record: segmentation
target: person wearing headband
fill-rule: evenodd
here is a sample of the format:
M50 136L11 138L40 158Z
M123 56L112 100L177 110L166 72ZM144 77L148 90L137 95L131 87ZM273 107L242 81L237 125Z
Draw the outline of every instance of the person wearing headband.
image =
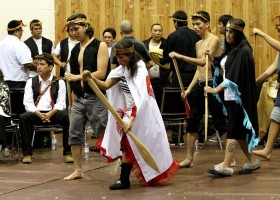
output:
M196 43L196 47L197 57L192 57L183 55L176 52L172 52L168 55L171 57L197 66L196 72L189 86L185 92L182 96L183 99L187 98L190 106L190 117L189 117L186 129L187 135L187 146L188 146L186 159L180 163L181 168L188 167L192 167L195 150L195 143L198 138L199 134L199 126L202 119L205 113L205 104L204 87L207 81L209 85L213 85L212 69L211 64L212 66L211 60L206 67L206 58L203 53L203 51L207 50L211 56L220 56L220 47L219 38L210 32L210 17L208 13L204 11L199 11L192 15L192 22L194 30L202 39ZM222 104L212 95L208 95L208 107L212 117L213 124L215 128L218 132L220 136L226 133L226 122ZM206 75L206 68L208 68L208 78Z
M279 136L280 126L280 94L279 90L280 78L280 58L279 54L280 50L280 42L257 28L254 28L253 31L254 35L262 37L271 47L278 51L276 56L273 62L256 80L257 85L261 84L270 77L274 75L276 73L278 74L277 83L278 89L275 101L274 106L270 115L270 124L267 128L268 131L269 129L267 141L264 149L260 150L255 150L252 152L256 155L266 159L266 160L270 160L273 148L278 136ZM280 38L280 15L279 15L274 18L278 18L279 20L276 24L276 31L277 29L279 40ZM265 105L266 107L267 109L267 105Z
M195 45L201 38L196 34L194 30L188 28L188 20L187 13L182 10L176 10L171 17L172 21L173 20L175 31L168 35L167 39L167 43L163 50L163 58L159 60L161 64L164 65L167 63L170 63L170 73L169 78L171 87L179 87L179 83L172 60L169 56L169 53L173 51L185 56L196 57L196 49ZM188 87L192 80L194 76L196 69L196 65L181 60L177 60L177 62L180 73L184 87ZM184 144L183 133L179 139L179 125L177 126L172 126L172 133L170 143L170 145L180 145ZM173 103L176 104L176 102Z
M28 46L31 52L32 58L34 59L36 55L42 54L43 53L47 53L51 54L54 48L53 46L53 42L50 40L42 36L42 22L41 22L37 19L35 19L30 22L30 31L32 36L28 38L28 39L24 41L27 46ZM37 75L36 71L31 71L30 73L30 77Z
M23 29L26 25L24 24L22 20L13 20L8 23L7 30L8 36L0 42L0 67L2 70L4 76L4 80L8 85L10 89L17 88L24 88L26 82L29 76L29 70L36 70L36 65L34 65L32 60L31 53L27 46L22 42L20 40L23 33Z
M224 161L207 170L208 172L221 177L233 175L233 170L230 166L236 152L240 148L248 160L248 162L244 164L242 169L237 173L242 174L248 174L260 168L260 161L256 159L252 151L258 144L259 140L258 136L259 132L257 112L257 99L256 92L255 69L252 48L249 43L243 32L245 27L245 23L242 19L234 18L229 20L226 26L226 33L225 52L219 57L215 57L214 64L217 68L222 67L224 70L224 79L222 83L216 86L215 85L206 87L204 89L206 93L214 95L224 90L224 100L226 104L228 117L227 130L227 138Z
M117 111L121 116L123 120L127 125L127 130L123 130L116 121L113 115L109 113L107 125L101 147L101 154L107 158L109 163L121 157L121 172L119 180L108 188L111 190L130 189L130 181L129 179L132 168L134 168L141 185L157 185L166 181L174 176L179 166L179 163L173 161L168 141L164 124L158 107L156 102L146 66L145 64L135 52L134 45L130 40L124 38L116 43L112 52L116 57L120 65L111 71L106 81L100 81L88 71L84 71L83 76L92 78L100 89L106 90L109 102ZM153 156L160 170L161 171L157 172L146 164L135 145L126 134L127 131L131 131L147 148ZM120 155L120 148L122 152Z
M78 13L70 16L65 26L67 28L73 33L73 35L78 42L71 51L70 62L70 73L65 73L66 80L70 83L72 91L74 92L75 96L74 102L72 103L71 114L69 143L71 146L74 162L74 172L63 179L67 181L75 179L83 178L82 163L82 147L85 142L85 128L87 121L89 121L94 133L96 133L98 137L104 133L107 123L108 111L102 102L88 84L82 77L82 72L85 70L91 71L92 75L101 80L105 80L109 62L108 64L109 57L107 44L99 40L94 37L94 30L93 28L87 19L86 15L82 13Z
M69 144L68 146L69 130L69 118L68 113L66 109L66 104L65 100L66 94L65 84L63 80L57 80L57 77L52 75L52 70L54 66L54 60L51 54L42 54L34 57L37 63L37 71L38 75L32 78L28 79L25 88L24 94L24 98L23 102L25 107L26 112L20 115L19 125L22 144L21 145L23 156L22 163L28 164L32 162L32 158L33 150L31 144L33 132L34 125L55 124L60 124L63 129L63 151L64 161L67 163L73 163L72 153Z

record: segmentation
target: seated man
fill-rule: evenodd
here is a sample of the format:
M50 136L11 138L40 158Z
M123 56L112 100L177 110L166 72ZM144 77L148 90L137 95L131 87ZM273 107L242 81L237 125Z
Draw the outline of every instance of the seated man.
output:
M59 80L51 73L54 66L54 60L51 54L42 54L35 57L37 61L37 71L38 75L34 77L29 79L26 84L23 103L27 112L20 115L20 130L22 142L22 149L24 157L22 161L24 163L32 163L32 149L31 142L33 130L34 125L54 124L58 124L62 125L63 129L63 149L64 161L67 163L72 163L73 161L70 146L68 145L69 131L69 119L68 114L66 108L66 93L65 84L63 80Z

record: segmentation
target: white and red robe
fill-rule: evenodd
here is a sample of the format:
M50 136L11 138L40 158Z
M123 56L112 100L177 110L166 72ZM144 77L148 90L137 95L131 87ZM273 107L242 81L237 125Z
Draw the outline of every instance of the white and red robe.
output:
M138 70L135 76L131 78L128 68L120 65L120 66L110 72L108 78L116 78L125 77L130 91L137 109L137 113L132 126L131 131L147 148L150 151L158 166L160 173L159 173L146 164L130 137L125 134L118 131L118 127L115 119L113 115L109 113L107 125L101 147L101 154L109 159L107 161L114 161L122 155L121 150L121 144L126 146L124 152L128 162L133 164L136 174L136 176L139 180L141 185L157 185L171 178L175 175L179 167L178 161L174 162L172 156L164 123L153 93L145 63L142 61L137 62ZM107 90L107 96L109 101L116 110L126 110L125 103L125 97L118 83Z

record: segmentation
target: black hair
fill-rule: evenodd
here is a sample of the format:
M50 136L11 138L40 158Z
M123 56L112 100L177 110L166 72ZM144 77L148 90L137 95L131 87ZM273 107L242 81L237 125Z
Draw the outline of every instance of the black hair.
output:
M233 44L229 44L226 40L225 43L225 52L228 52L232 50L237 50L241 47L247 42L251 49L252 48L243 32L244 31L241 31L234 29L231 28L231 30L234 36L234 42ZM232 24L236 25L243 28L245 27L245 22L241 19L237 18L233 18L229 20Z
M129 53L123 54L130 57L131 59L129 63L129 66L126 66L130 69L130 73L131 77L133 77L137 74L138 66L137 68L137 63L140 59L140 57L135 51L131 53ZM130 40L123 38L115 44L114 48L117 49L125 49L129 48L133 46L133 44Z
M151 32L153 28L156 24L157 25L161 26L162 30L163 30L163 29L162 25L158 23L155 23L151 25L151 30L150 28Z
M103 34L103 37L106 32L110 32L112 35L113 39L117 38L116 37L116 30L114 28L108 27L110 28L107 28L104 30L102 36Z
M0 68L0 83L4 81L4 76L2 70Z
M22 21L17 20L13 20L9 22L7 28L10 29L20 26L21 22ZM15 31L17 31L21 28L23 27L19 27L18 29L12 31L8 31L8 32L9 35L13 35Z
M227 22L231 19L234 18L230 15L227 14L220 16L218 20L218 22L220 22L224 25L222 26L226 26Z
M31 26L32 24L40 22L38 19L33 19L30 23L30 30L32 27Z
M90 23L81 22L77 23L82 26L85 26L87 23L88 27L86 31L86 34L90 37L88 38L92 38L94 34L94 29L91 25ZM86 15L82 13L78 13L71 15L67 20L71 21L76 19L78 18L82 18L87 19Z
M188 18L186 12L182 10L179 10L175 12L172 16L174 18L173 20L174 22L177 21L177 25L180 27L189 25L188 24L187 20ZM184 20L186 21L178 21L175 19Z
M45 53L35 56L35 59L40 60L45 60L46 61L48 65L54 65L54 59L52 55L47 53Z
M199 11L195 13L203 16L202 17L195 15L192 16L192 20L200 19L204 22L210 22L210 16L208 12L204 11Z

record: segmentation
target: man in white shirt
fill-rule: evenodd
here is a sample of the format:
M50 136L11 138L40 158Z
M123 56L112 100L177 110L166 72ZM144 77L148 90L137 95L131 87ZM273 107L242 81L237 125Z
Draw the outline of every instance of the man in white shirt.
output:
M28 38L28 39L24 41L25 43L29 48L31 52L31 53L33 60L35 56L43 53L47 53L51 54L52 53L54 48L53 46L53 42L50 40L44 37L42 37L42 22L41 22L37 19L35 19L30 22L30 29L32 36ZM34 71L30 71L30 77L33 77L37 75L36 70Z
M2 71L4 76L4 80L8 85L10 89L17 88L24 88L26 82L29 76L29 70L36 70L36 66L33 64L33 60L31 56L31 53L28 47L24 43L20 41L23 33L23 27L25 26L21 20L13 20L8 23L7 30L9 35L0 42L0 67Z
M69 119L68 114L66 110L66 104L65 100L66 96L65 82L63 80L59 80L51 74L54 64L54 60L52 55L48 54L42 54L35 57L38 64L37 69L38 75L28 80L25 87L24 99L23 103L27 112L20 115L20 130L22 142L22 151L24 157L22 161L24 163L32 163L32 149L31 145L32 131L34 125L53 124L58 124L62 125L63 129L63 146L64 148L63 153L65 162L68 163L73 162L70 146L68 145L69 131Z
M54 57L55 64L56 64L60 67L59 74L60 77L64 77L65 72L66 73L70 73L70 66L69 61L72 49L78 42L74 36L73 34L73 30L70 30L67 26L67 31L68 37L62 40L57 44L55 49L52 54ZM67 22L69 21L67 18Z

